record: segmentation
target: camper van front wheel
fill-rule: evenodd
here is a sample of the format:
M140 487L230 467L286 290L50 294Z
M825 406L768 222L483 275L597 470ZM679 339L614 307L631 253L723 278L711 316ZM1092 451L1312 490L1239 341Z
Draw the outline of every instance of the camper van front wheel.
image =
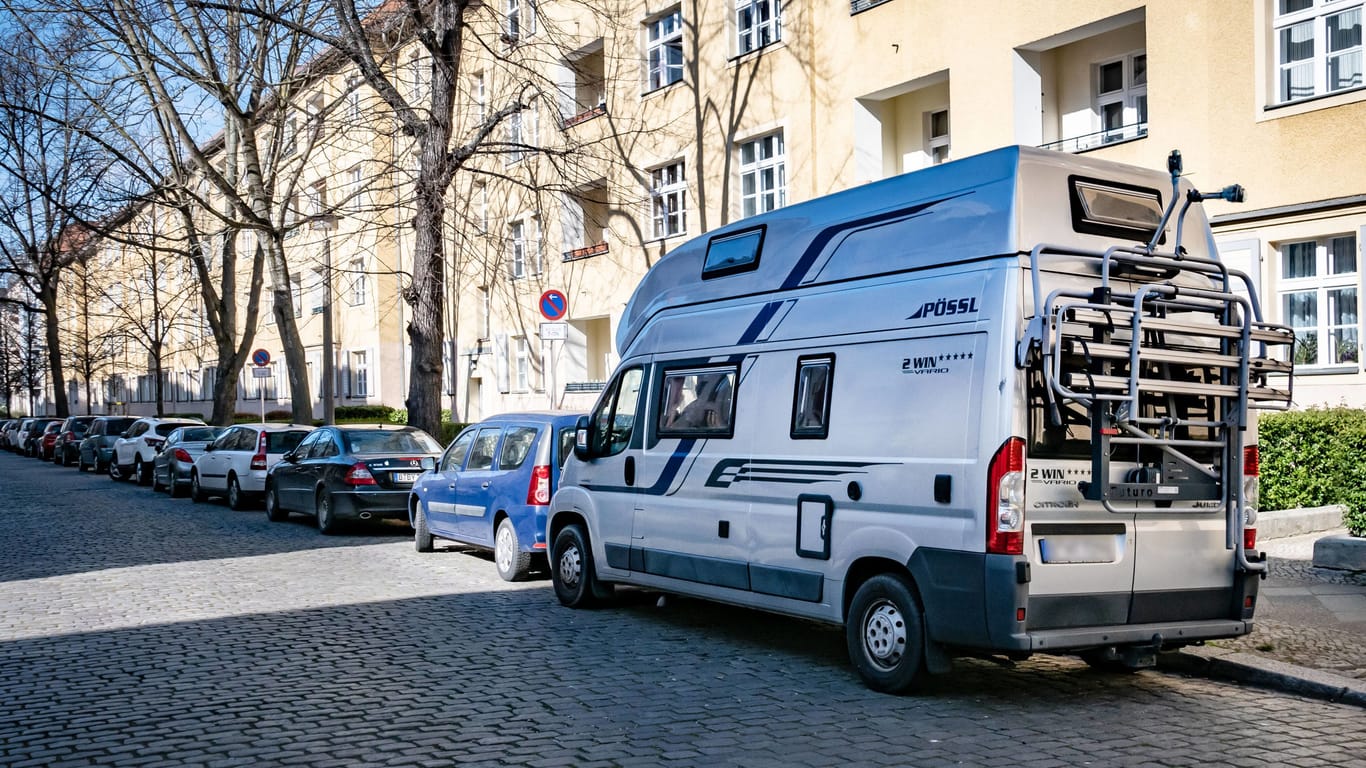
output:
M851 660L865 683L874 690L890 693L904 692L916 684L924 668L923 620L921 610L906 579L896 574L880 574L871 578L860 587L854 596L846 622L846 638Z
M592 607L610 598L613 591L612 584L604 584L597 579L587 535L582 526L576 523L565 527L556 535L550 561L552 581L558 599L565 606L576 608Z

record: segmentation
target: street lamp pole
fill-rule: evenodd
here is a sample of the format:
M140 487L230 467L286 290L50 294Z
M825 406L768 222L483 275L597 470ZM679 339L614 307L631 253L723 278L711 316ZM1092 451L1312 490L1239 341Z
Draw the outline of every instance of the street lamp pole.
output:
M323 349L322 358L321 385L323 404L323 412L322 416L324 424L332 424L335 420L335 354L333 338L333 279L330 240L331 232L336 229L338 216L333 215L325 215L316 219L312 225L314 229L323 232L323 251L324 273L322 345Z

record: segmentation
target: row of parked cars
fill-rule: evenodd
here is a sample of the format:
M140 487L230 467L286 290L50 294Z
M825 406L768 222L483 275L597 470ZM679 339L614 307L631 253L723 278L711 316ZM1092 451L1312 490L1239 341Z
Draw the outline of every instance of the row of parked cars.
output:
M492 550L498 573L506 580L522 579L544 561L546 550L546 513L566 457L572 453L577 413L544 412L503 415L469 426L445 447L421 429L403 425L371 424L312 425L265 423L211 426L198 419L104 416L12 420L0 426L0 444L22 454L103 474L118 482L132 482L200 503L221 496L233 510L263 505L268 519L280 523L296 513L313 516L322 534L337 533L347 521L398 519L413 527L416 550L429 553L440 538Z

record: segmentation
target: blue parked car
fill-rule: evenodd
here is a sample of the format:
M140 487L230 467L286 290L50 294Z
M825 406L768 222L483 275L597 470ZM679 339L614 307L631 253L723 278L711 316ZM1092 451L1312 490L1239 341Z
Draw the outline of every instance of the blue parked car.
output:
M533 555L545 556L547 545L545 528L549 502L557 487L563 462L572 452L578 414L565 412L510 413L490 418L463 430L445 451L435 470L424 474L413 487L409 505L410 524L415 530L415 548L420 552L431 552L436 537L492 549L499 576L508 581L523 580L531 569Z

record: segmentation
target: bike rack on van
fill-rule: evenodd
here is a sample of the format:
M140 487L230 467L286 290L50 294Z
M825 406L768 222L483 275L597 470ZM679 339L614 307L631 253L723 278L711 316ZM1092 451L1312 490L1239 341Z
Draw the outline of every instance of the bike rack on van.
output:
M1037 354L1044 377L1049 419L1062 425L1061 403L1072 402L1088 410L1091 435L1091 478L1079 484L1083 495L1115 513L1133 513L1115 506L1115 502L1135 502L1166 511L1210 511L1209 501L1227 516L1229 549L1236 549L1239 564L1250 571L1264 570L1264 564L1247 562L1236 514L1244 508L1244 489L1233 470L1242 459L1247 408L1285 410L1292 400L1293 329L1264 321L1251 279L1216 260L1190 257L1181 246L1185 215L1191 204L1207 197L1192 189L1179 209L1174 246L1165 252L1156 247L1179 202L1180 153L1169 160L1174 192L1150 244L1114 247L1103 252L1040 244L1030 254L1034 310L1016 355L1019 367L1026 367ZM1059 289L1043 295L1040 262L1050 256L1099 260L1099 284L1090 290ZM1140 465L1116 482L1109 465L1115 448L1129 446ZM1210 197L1241 200L1241 188L1229 187ZM1191 457L1198 449L1221 457L1213 465Z

